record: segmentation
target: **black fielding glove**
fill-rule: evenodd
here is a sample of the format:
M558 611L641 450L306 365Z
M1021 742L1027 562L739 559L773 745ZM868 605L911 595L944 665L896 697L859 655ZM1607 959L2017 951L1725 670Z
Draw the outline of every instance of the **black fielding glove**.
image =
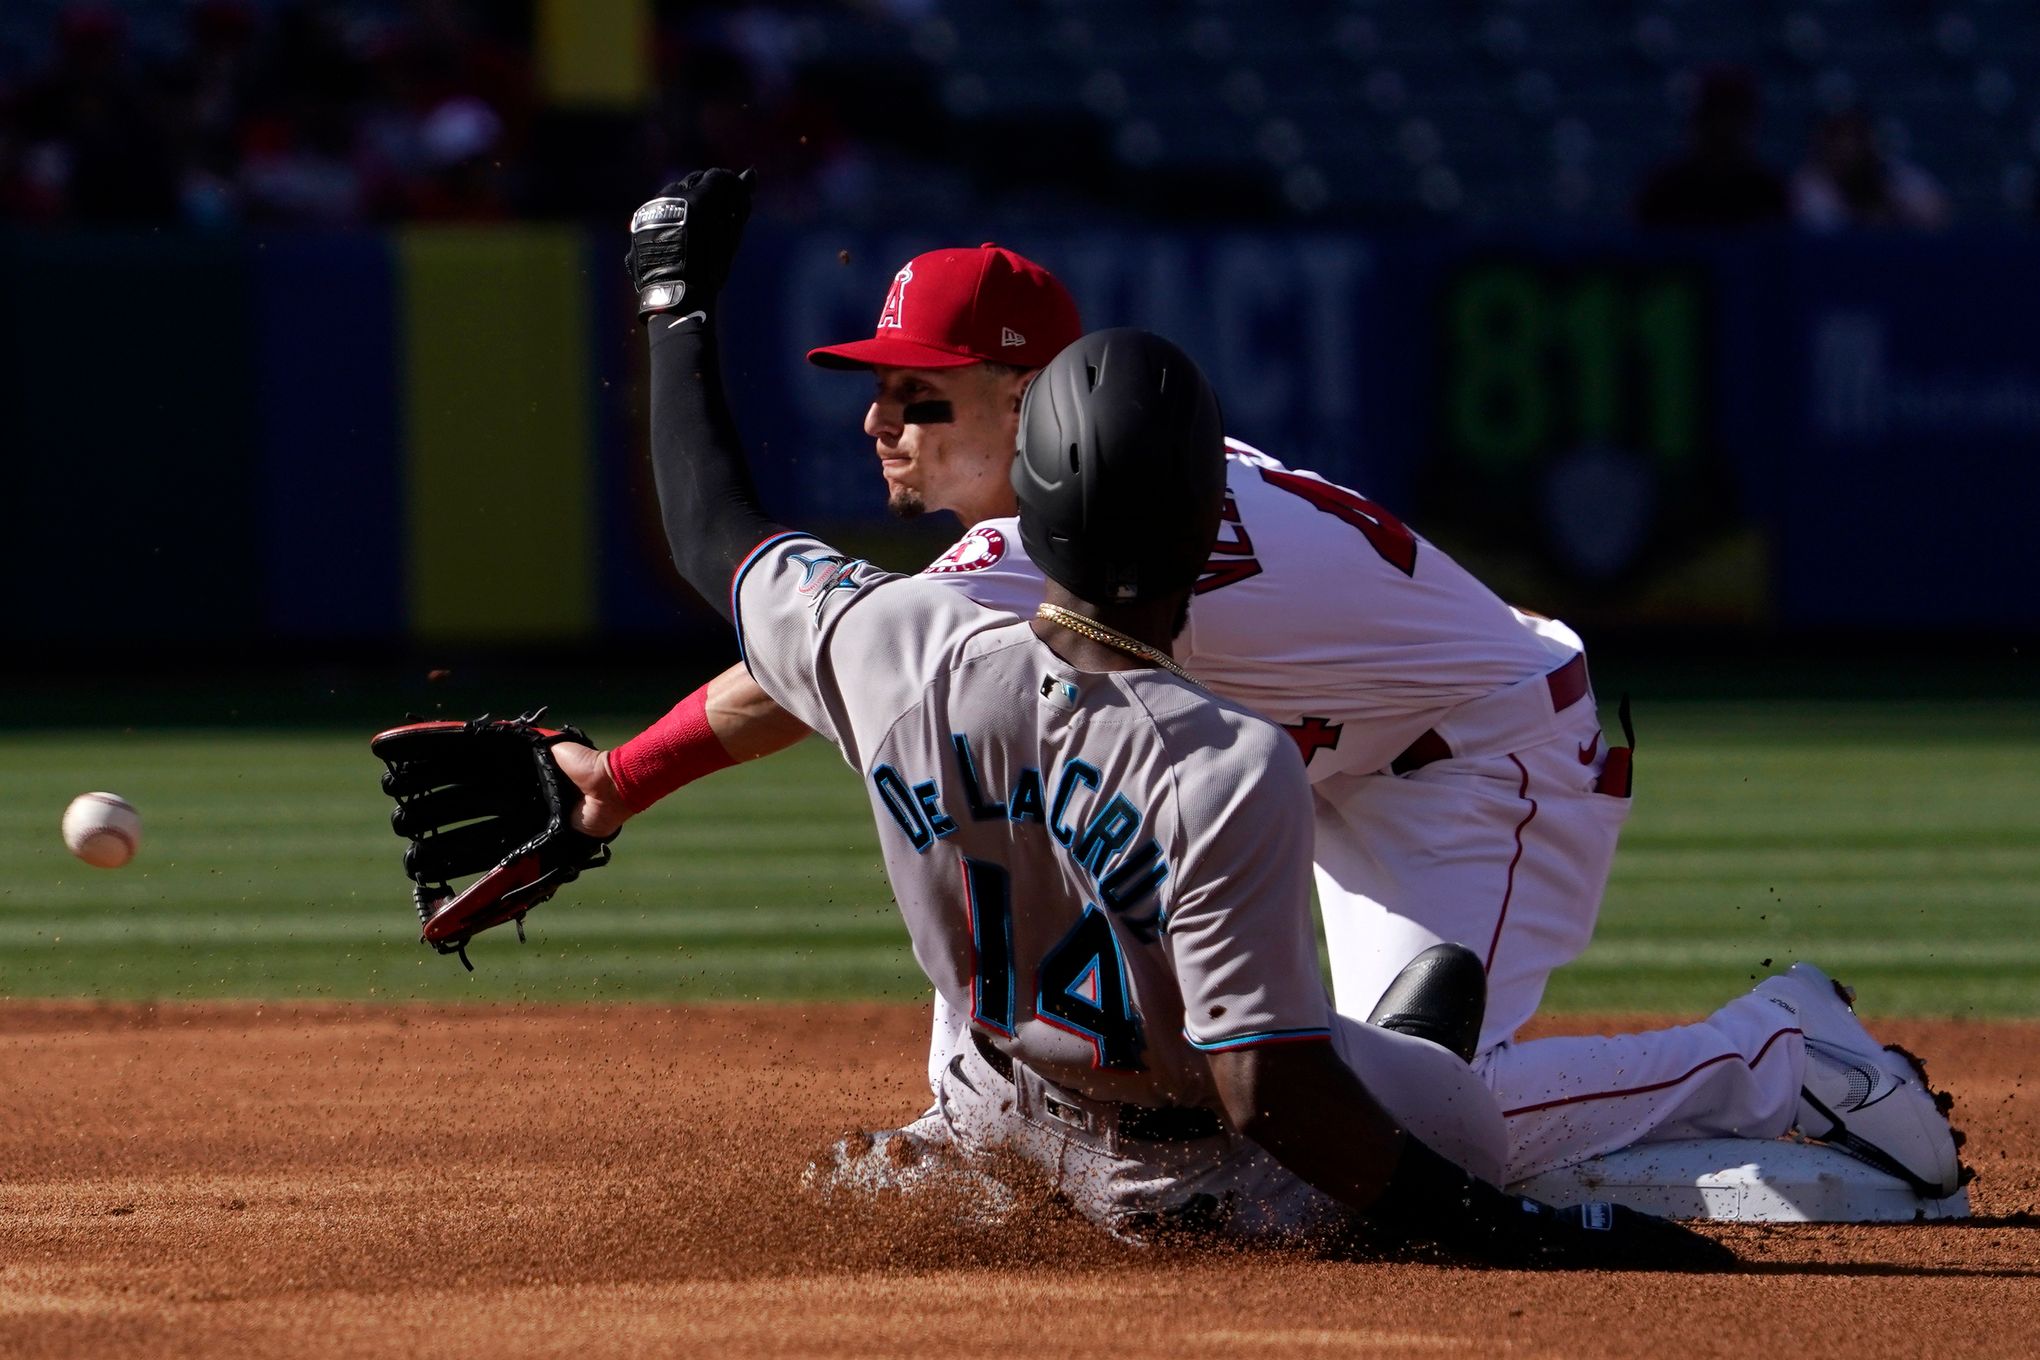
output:
M1680 1224L1610 1203L1598 1202L1561 1208L1505 1192L1455 1166L1411 1136L1384 1192L1364 1216L1372 1229L1408 1240L1427 1242L1473 1261L1503 1267L1629 1269L1695 1272L1731 1269L1738 1260L1723 1244Z
M639 316L682 309L706 311L729 276L751 209L757 172L748 169L740 173L718 168L694 172L667 186L633 213L626 265L639 299Z
M396 834L410 841L402 860L412 882L423 942L443 953L455 953L471 971L465 945L479 932L514 920L521 940L523 916L581 873L608 863L610 837L597 840L571 828L567 817L582 795L550 752L559 743L591 744L576 727L541 727L542 708L515 720L418 721L375 735L370 748L388 766L381 787L397 804L390 821ZM450 880L480 875L458 892Z

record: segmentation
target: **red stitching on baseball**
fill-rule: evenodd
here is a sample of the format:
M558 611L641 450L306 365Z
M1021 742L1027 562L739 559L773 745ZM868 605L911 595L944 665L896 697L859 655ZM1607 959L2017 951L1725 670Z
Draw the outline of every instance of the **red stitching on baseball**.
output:
M81 837L79 844L81 849L102 836L112 836L121 842L131 858L138 850L138 844L134 837L121 828L110 826L103 826L94 829Z
M79 838L78 850L82 850L100 836L114 836L125 849L127 857L131 858L138 853L138 839L124 827L112 824L93 827ZM120 796L95 791L80 795L73 803L89 803L113 809L123 809L139 818L139 814L132 804Z

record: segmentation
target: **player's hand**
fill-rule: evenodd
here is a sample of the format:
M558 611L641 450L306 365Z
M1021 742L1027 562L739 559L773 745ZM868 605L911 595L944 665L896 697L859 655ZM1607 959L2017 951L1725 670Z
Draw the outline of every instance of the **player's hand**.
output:
M1674 1271L1707 1271L1731 1268L1737 1259L1724 1245L1679 1224L1605 1202L1560 1208L1504 1191L1452 1164L1415 1138L1408 1139L1381 1195L1364 1213L1379 1246L1424 1242L1467 1260L1497 1266L1532 1268L1651 1269Z
M748 169L740 173L718 168L694 172L667 186L633 213L627 267L639 297L639 316L668 311L708 311L731 270L751 208L757 172Z
M581 799L568 816L569 825L581 833L600 839L614 835L634 813L625 805L610 773L605 752L587 746L562 744L553 748L552 754L562 773L581 791Z
M1509 1232L1491 1238L1498 1263L1564 1268L1629 1269L1698 1272L1730 1269L1738 1262L1733 1252L1718 1241L1681 1224L1604 1201L1557 1208L1532 1199L1519 1198L1522 1217L1520 1240L1505 1243L1501 1238L1520 1236Z

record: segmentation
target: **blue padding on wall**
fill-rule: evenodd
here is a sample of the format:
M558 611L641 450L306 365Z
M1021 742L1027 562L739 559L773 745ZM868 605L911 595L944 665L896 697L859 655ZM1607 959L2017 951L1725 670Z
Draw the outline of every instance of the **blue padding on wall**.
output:
M297 234L257 239L248 245L253 263L257 354L257 425L263 457L261 540L268 570L263 600L269 634L284 638L378 638L398 636L404 630L400 429L396 377L393 269L388 238L368 235Z
M1778 573L1781 617L1790 625L1860 629L2013 629L2040 625L2040 592L2033 591L2033 520L2040 511L2040 345L2035 342L2030 303L2040 292L2040 265L2029 237L1910 238L1866 235L1851 239L1802 241L1795 252L1790 291L1780 306L1796 342L1779 416L1794 437L1779 470L1785 493Z

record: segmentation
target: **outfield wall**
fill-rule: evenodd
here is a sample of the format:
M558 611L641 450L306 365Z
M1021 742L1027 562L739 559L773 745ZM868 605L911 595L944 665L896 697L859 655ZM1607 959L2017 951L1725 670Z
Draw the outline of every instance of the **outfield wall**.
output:
M1143 323L1181 340L1213 373L1234 435L1367 489L1526 604L1592 624L1703 624L1775 629L2009 630L2040 623L2026 524L2040 507L2040 345L2026 316L2040 280L2032 237L1753 237L1737 241L1047 231L1011 231L1005 240L1063 274L1094 324ZM613 232L524 226L405 229L383 234L0 234L0 449L16 496L1 555L16 639L41 646L100 637L110 614L141 640L538 642L702 630L705 617L666 566L641 450L643 380ZM774 510L805 525L878 525L883 504L860 423L865 382L804 364L808 345L867 333L894 268L911 253L983 231L882 237L780 228L759 224L725 312L734 392Z

